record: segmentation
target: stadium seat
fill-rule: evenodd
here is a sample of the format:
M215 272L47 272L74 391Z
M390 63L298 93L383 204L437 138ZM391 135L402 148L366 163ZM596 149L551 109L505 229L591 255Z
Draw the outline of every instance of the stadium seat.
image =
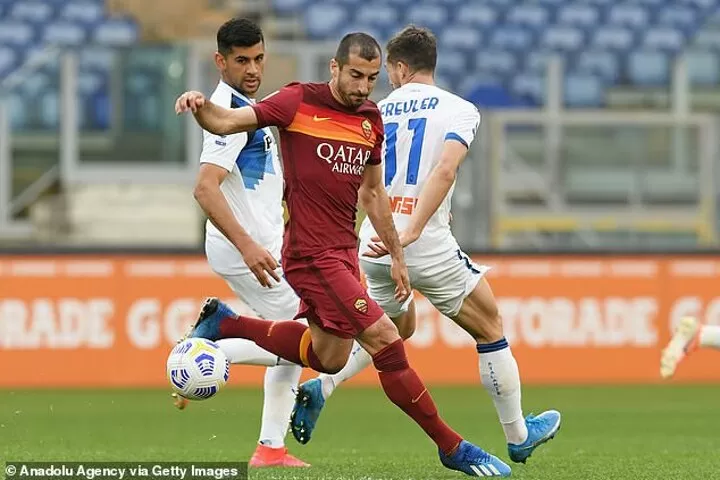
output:
M482 36L479 29L462 26L452 26L443 30L439 36L439 43L443 48L452 49L470 50L474 51L482 46Z
M646 86L660 86L665 85L669 82L670 68L670 64L667 55L658 51L635 51L630 54L628 58L628 75L631 81L636 84Z
M8 18L9 18L15 21L26 22L30 22L36 24L42 24L50 21L54 13L53 8L50 4L39 1L31 0L25 0L16 3L11 7Z
M697 86L717 86L720 81L720 62L717 55L709 51L691 50L683 53L687 63L687 67L690 83Z
M572 4L563 6L558 14L558 23L578 27L592 27L596 26L599 18L598 10L593 5L579 4L572 3Z
M467 73L468 69L468 63L467 56L460 52L453 50L446 50L441 47L438 52L437 70L441 75L456 78L461 77Z
M525 56L525 71L532 73L538 73L545 74L550 59L557 56L562 57L561 55L555 52L541 51L530 51Z
M517 61L516 56L509 52L494 50L482 50L477 54L475 63L476 69L484 73L497 74L502 76L510 74L517 70Z
M648 49L656 49L671 52L676 52L680 50L684 43L684 38L681 32L676 29L668 27L654 27L645 31L642 46Z
M638 29L646 27L649 22L649 16L647 11L642 5L624 4L611 6L608 17L608 23L612 25L623 26Z
M687 6L677 5L668 5L661 8L661 9L657 16L657 23L664 26L669 26L686 30L695 28L697 24L697 15L695 10Z
M576 68L579 72L592 73L609 82L613 82L617 80L619 76L619 68L617 56L607 51L599 51L587 50L580 53L577 61Z
M580 29L572 27L550 27L545 30L541 43L541 46L549 49L569 52L576 51L582 47L583 43L583 34Z
M64 20L86 24L94 24L99 22L103 19L104 12L103 5L96 2L80 0L82 1L78 1L70 2L61 9L60 18Z
M490 39L490 46L501 49L514 50L516 51L529 49L533 44L533 35L526 29L519 27L507 26L509 27L499 27L492 32Z
M396 9L389 5L381 3L377 3L373 4L369 4L357 12L355 19L357 22L371 26L377 26L384 29L395 28L398 23L398 13Z
M532 27L541 27L547 24L549 16L548 12L543 6L538 5L519 3L509 11L506 16L506 22L510 24Z
M18 61L18 57L17 52L13 49L9 47L0 47L0 80L3 78L16 68Z
M97 26L93 34L94 41L101 45L108 46L114 46L119 47L131 45L137 41L138 37L138 29L134 22L124 19L108 20Z
M591 46L596 49L601 50L611 50L624 52L628 50L633 46L634 38L631 31L622 27L600 27L595 32L591 41Z
M81 69L89 69L107 71L111 69L114 63L116 54L111 48L89 47L80 50L79 55L79 64Z
M328 4L314 4L307 9L305 13L305 25L308 36L312 39L323 39L331 35L334 35L341 26L348 21L348 12L346 8L340 5Z
M296 14L301 12L310 5L311 0L273 0L273 8L275 12L281 15L287 15Z
M512 83L512 93L516 95L530 99L537 105L543 105L545 97L545 79L542 75L524 73L515 76Z
M598 108L602 106L603 102L603 86L601 81L596 76L584 74L570 74L565 78L564 85L565 104L569 107Z
M443 27L448 24L449 17L447 9L441 5L430 3L424 3L411 6L406 13L406 21L421 26L427 27L435 31L439 30Z
M5 45L24 46L30 44L35 37L35 33L34 29L31 25L11 20L6 20L0 23L0 45Z
M67 46L80 46L86 39L86 30L79 25L73 23L63 22L48 24L44 30L43 39L44 43Z
M459 8L455 17L455 22L459 24L467 24L479 27L485 27L496 26L498 14L496 10L493 6L486 4L472 4L468 3Z

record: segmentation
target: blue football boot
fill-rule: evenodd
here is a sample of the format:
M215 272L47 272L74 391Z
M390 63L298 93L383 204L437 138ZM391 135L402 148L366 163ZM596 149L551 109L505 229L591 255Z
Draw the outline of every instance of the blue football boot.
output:
M237 317L230 307L223 303L218 298L212 297L206 299L201 310L197 321L191 331L187 334L186 338L203 338L215 341L221 339L220 327L220 323L225 317Z
M325 401L322 391L322 381L318 378L314 378L300 385L296 397L290 421L292 434L298 442L302 444L307 444L310 440L313 431L322 409L324 407Z
M510 459L514 462L519 463L525 463L527 459L531 456L535 449L553 438L560 428L561 420L561 416L559 412L554 410L549 410L537 416L528 415L525 420L528 432L528 436L524 443L518 445L514 444L508 444L508 451Z
M460 471L470 476L479 477L509 477L512 469L498 458L486 452L481 448L463 440L453 454L449 456L439 451L440 460L444 466L450 469Z

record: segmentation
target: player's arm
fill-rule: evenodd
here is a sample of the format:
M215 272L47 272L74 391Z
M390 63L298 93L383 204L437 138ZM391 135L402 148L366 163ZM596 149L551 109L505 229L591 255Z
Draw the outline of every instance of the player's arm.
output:
M399 302L403 302L408 298L411 292L409 277L405 263L403 250L393 219L388 196L384 186L381 165L366 164L363 179L359 192L360 205L366 212L379 237L392 258L392 274L397 286L395 295ZM372 244L370 248L376 248Z
M407 246L418 239L430 219L438 209L448 194L456 180L458 170L465 159L470 145L474 139L480 120L480 116L476 108L468 107L456 115L446 134L444 144L439 161L428 177L423 188L420 193L417 204L411 216L407 229L401 234L402 246Z
M440 160L428 177L418 199L417 205L412 214L407 228L403 233L403 245L407 246L418 239L429 220L436 212L448 194L457 177L457 171L466 157L469 148L462 141L450 139L444 142Z
M210 220L220 231L238 250L242 255L245 262L263 287L272 287L267 275L271 276L276 282L280 282L280 278L275 271L278 266L276 261L272 254L256 242L237 220L220 188L220 186L230 172L221 166L209 163L203 163L200 168L194 191L194 197Z
M248 106L230 110L210 102L201 92L191 91L181 95L176 102L175 112L180 114L191 111L199 125L205 130L216 135L227 135L255 130L258 126L258 120L253 108Z

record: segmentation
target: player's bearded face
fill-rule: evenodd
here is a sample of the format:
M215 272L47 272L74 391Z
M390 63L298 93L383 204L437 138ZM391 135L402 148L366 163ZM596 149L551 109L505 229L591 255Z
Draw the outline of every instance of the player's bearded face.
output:
M258 91L261 83L264 70L265 54L265 45L261 42L251 47L233 47L231 52L226 57L217 52L216 56L216 63L221 72L223 80L238 91L247 95L252 96Z
M333 81L337 93L341 98L344 104L351 107L359 107L368 99L374 89L381 66L381 61L379 57L372 60L366 60L353 53L349 57L348 63L340 67L334 60L331 68L333 77Z

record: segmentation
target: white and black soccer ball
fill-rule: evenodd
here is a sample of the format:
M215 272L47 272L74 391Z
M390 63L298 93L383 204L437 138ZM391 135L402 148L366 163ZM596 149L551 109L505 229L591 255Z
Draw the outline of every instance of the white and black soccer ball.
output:
M198 338L190 338L181 342L173 348L167 361L167 376L174 391L184 398L191 400L204 400L213 397L226 383L229 377L229 370L230 364L226 356L216 343L206 339Z

